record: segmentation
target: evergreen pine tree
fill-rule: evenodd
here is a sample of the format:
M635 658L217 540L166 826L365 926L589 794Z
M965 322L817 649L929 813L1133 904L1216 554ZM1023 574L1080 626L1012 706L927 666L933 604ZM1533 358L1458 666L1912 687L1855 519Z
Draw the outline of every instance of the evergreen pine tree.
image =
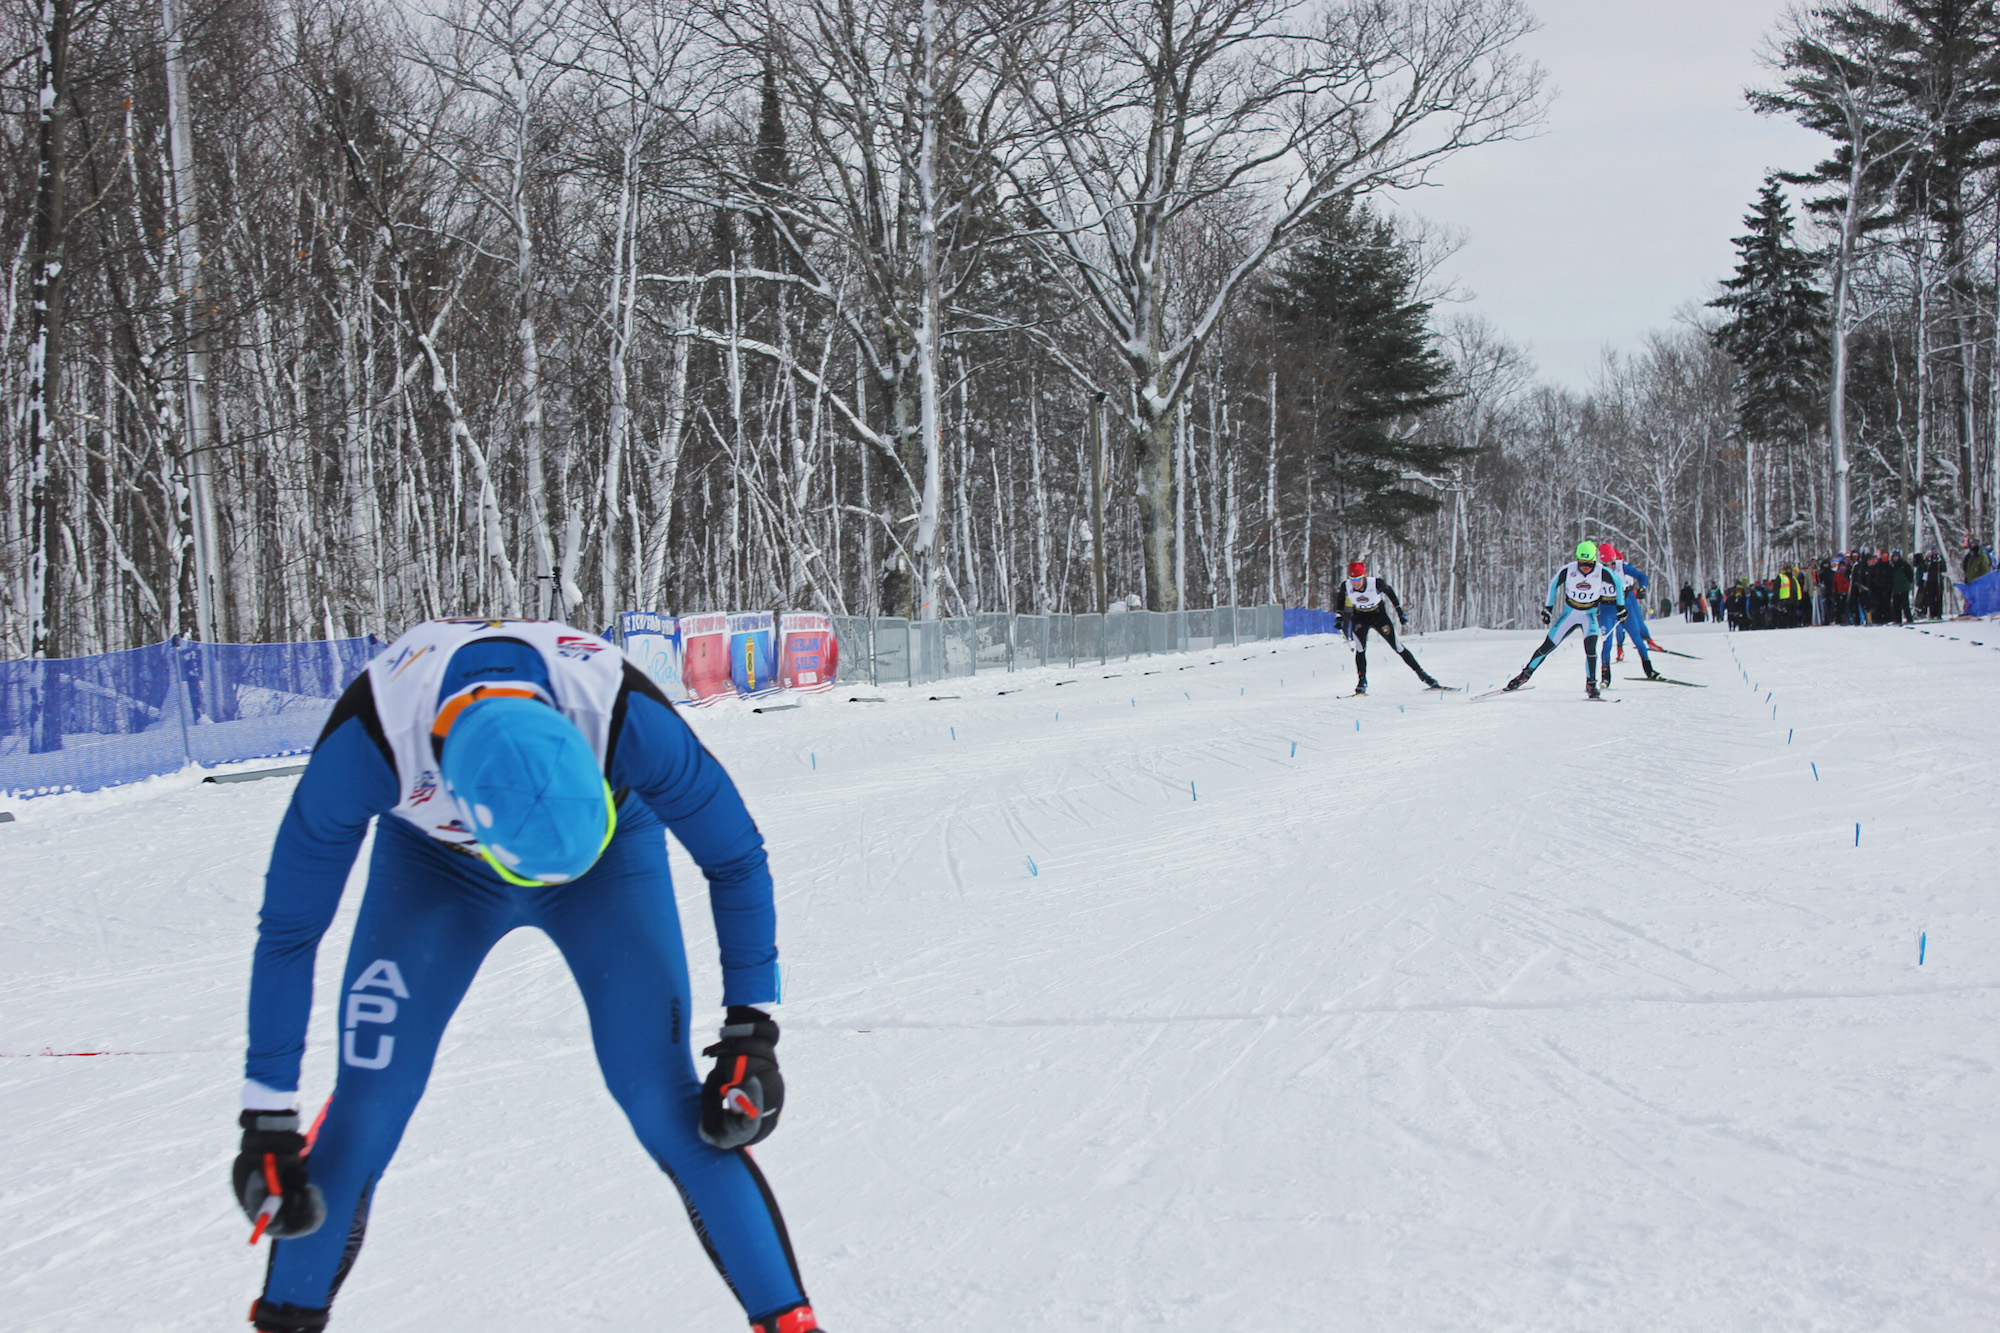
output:
M1816 282L1820 259L1795 245L1792 213L1775 177L1767 176L1752 212L1745 219L1747 233L1734 239L1739 256L1734 277L1724 281L1725 295L1710 303L1731 317L1713 336L1738 366L1738 423L1745 438L1768 444L1797 444L1807 439L1823 417L1827 350L1828 299Z
M1436 473L1465 450L1414 428L1421 415L1450 401L1450 367L1429 330L1431 303L1420 298L1414 260L1390 223L1344 198L1331 203L1310 222L1308 236L1265 285L1281 371L1281 392L1291 397L1293 411L1308 423L1346 526L1400 531L1410 520L1436 511L1440 501L1436 493L1407 486L1406 472Z

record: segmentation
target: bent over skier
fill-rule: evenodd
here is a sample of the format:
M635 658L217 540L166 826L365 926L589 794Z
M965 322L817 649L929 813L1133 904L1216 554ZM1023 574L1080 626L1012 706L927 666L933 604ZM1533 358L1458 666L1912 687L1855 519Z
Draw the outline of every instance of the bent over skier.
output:
M494 943L520 925L542 928L563 954L583 995L600 1070L642 1144L674 1185L707 1252L749 1315L753 1333L803 1333L817 1329L773 1195L745 1148L774 1130L784 1101L769 1006L779 998L773 889L762 838L729 778L645 674L600 638L551 622L468 619L421 623L375 658L338 701L282 821L269 865L251 981L242 1142L232 1179L239 1203L274 1239L264 1290L251 1311L255 1327L268 1333L316 1333L358 1253L374 1196L427 1081L443 1030ZM341 981L339 1076L315 1142L300 1135L296 1099L316 954L370 821L379 817L368 879ZM687 1023L691 995L662 826L686 847L705 874L720 948L727 1016L706 1082L696 1075Z
M1541 613L1542 622L1550 629L1524 668L1503 689L1517 691L1572 631L1584 629L1585 685L1588 698L1601 698L1596 677L1600 614L1608 610L1622 617L1618 606L1621 590L1616 586L1599 561L1598 547L1587 539L1576 546L1576 559L1559 569L1550 584ZM1559 617L1554 615L1559 595L1563 603Z
M1357 678L1355 693L1365 695L1367 691L1366 639L1371 629L1379 634L1392 651L1397 652L1428 689L1444 688L1422 668L1409 649L1399 645L1395 626L1390 621L1389 608L1393 607L1400 625L1407 627L1408 619L1393 588L1383 579L1367 575L1366 563L1358 560L1350 563L1344 589L1344 603L1349 631L1353 641Z

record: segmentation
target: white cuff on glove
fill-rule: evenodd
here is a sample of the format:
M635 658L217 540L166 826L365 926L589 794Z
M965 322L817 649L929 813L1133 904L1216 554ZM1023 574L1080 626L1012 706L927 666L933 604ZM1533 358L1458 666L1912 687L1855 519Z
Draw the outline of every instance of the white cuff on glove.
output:
M246 1080L242 1089L242 1109L253 1111L287 1111L296 1109L298 1095L296 1091L283 1091L270 1088L254 1080Z

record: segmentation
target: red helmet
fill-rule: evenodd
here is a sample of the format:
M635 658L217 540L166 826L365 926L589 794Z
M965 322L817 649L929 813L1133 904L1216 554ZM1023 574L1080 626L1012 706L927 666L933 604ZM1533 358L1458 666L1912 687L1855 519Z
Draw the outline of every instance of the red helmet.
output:
M1608 542L1601 542L1598 547L1601 559L1608 561L1622 560L1622 553Z
M1353 578L1360 578L1365 576L1367 571L1365 562L1356 559L1348 564L1348 577Z

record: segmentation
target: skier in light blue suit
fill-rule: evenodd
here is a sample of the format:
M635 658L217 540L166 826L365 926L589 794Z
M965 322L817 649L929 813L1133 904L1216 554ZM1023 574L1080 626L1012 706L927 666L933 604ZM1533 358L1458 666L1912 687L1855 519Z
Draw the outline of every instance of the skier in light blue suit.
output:
M752 1333L809 1333L817 1328L775 1200L745 1148L775 1128L784 1098L769 1007L779 999L773 887L762 838L730 779L644 673L598 637L552 622L473 619L425 622L378 655L337 703L282 821L269 866L251 978L242 1147L231 1176L238 1203L275 1242L252 1323L265 1333L318 1333L354 1261L404 1127L423 1092L445 1027L494 943L519 926L541 928L560 950L581 990L602 1075L645 1149L672 1182L702 1244L750 1318ZM377 826L367 882L341 982L338 1080L316 1141L300 1133L297 1099L316 955L371 819ZM664 842L669 829L704 871L720 949L726 1018L706 1082L694 1070L690 984Z
M1648 651L1650 632L1644 614L1644 593L1650 583L1645 573L1625 560L1622 553L1608 543L1599 543L1598 550L1603 567L1622 589L1622 614L1618 615L1615 627L1606 627L1602 637L1601 658L1601 680L1604 685L1611 684L1611 665L1615 640L1621 659L1624 639L1631 637L1637 649L1647 679L1658 679L1661 675L1652 665Z
M1588 698L1600 698L1595 668L1602 613L1617 612L1617 589L1601 564L1596 543L1586 540L1576 546L1576 559L1558 570L1549 586L1541 616L1549 631L1527 664L1503 689L1511 692L1520 689L1569 634L1579 629L1584 630L1585 686Z

